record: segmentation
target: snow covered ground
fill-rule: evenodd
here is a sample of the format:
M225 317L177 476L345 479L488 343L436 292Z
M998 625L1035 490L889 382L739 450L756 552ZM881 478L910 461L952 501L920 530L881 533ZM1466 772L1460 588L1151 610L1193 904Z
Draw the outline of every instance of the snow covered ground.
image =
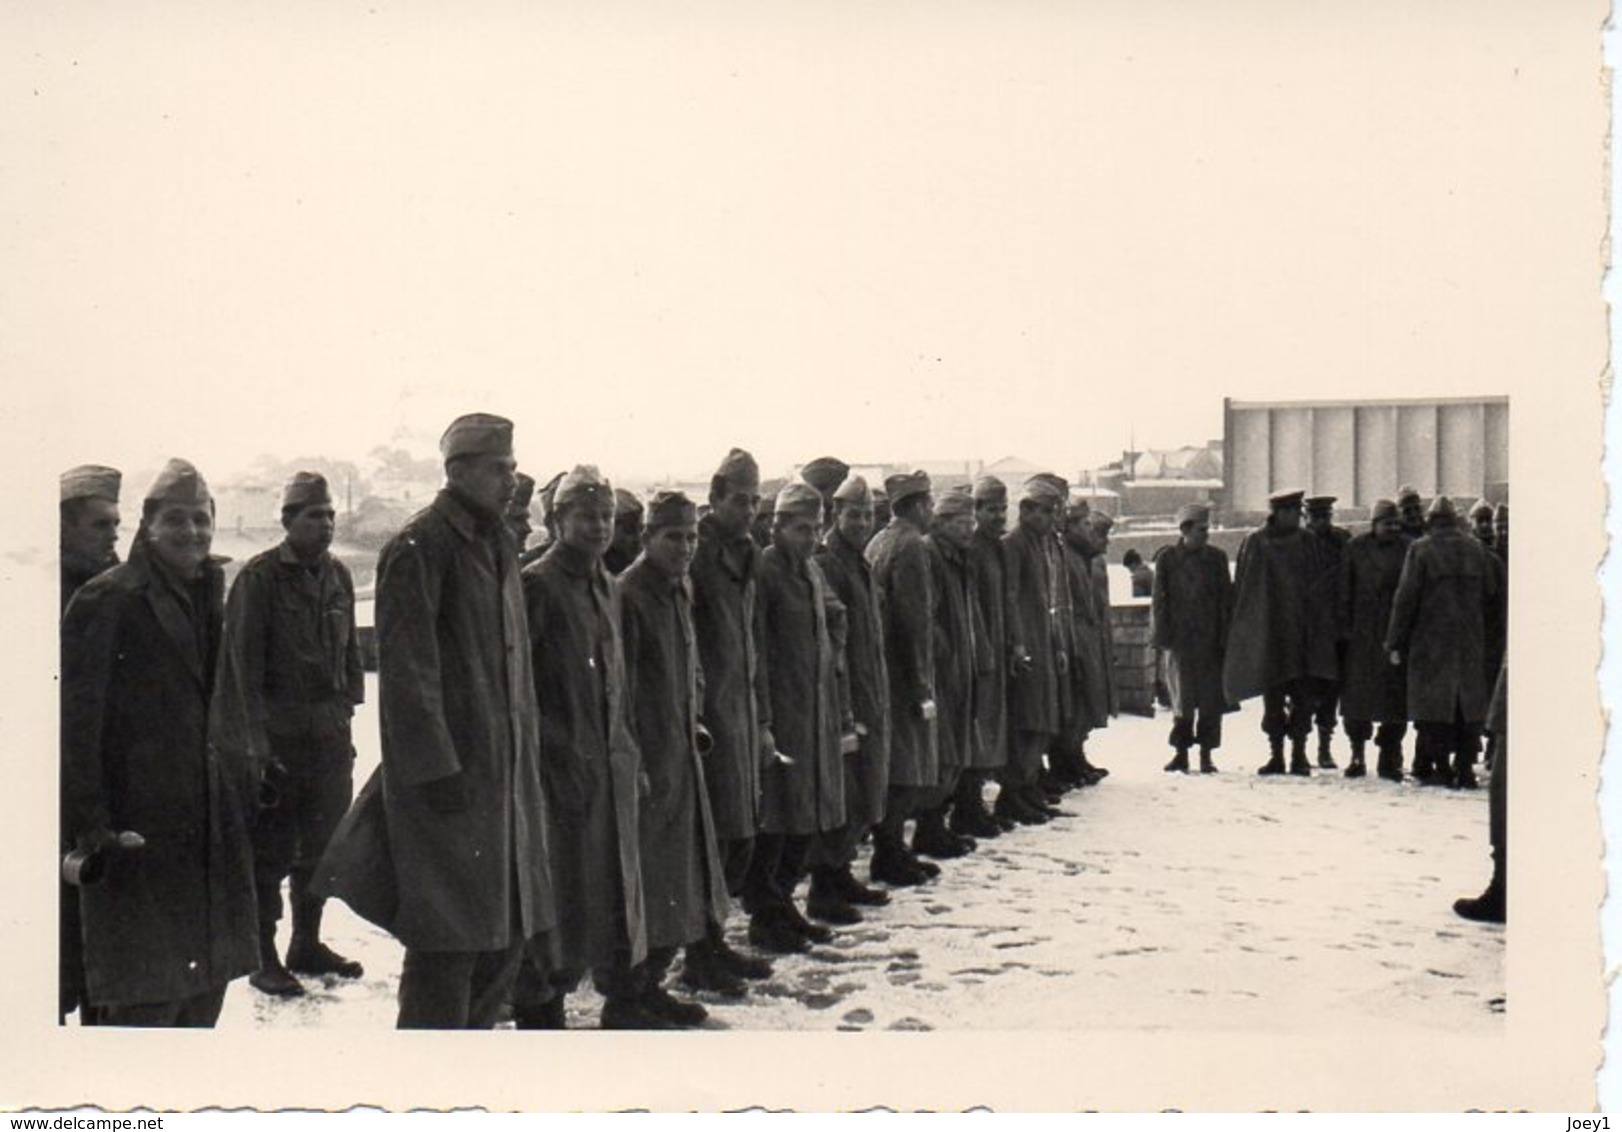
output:
M775 975L741 1004L705 998L715 1028L790 1030L1098 1029L1259 1031L1309 1034L1390 1028L1495 1037L1504 1027L1504 930L1460 921L1450 910L1454 897L1479 893L1489 875L1486 792L1457 793L1318 772L1310 780L1254 776L1266 753L1256 705L1230 718L1218 776L1165 775L1167 718L1120 718L1091 744L1092 758L1114 772L1102 785L1065 798L1073 816L986 842L926 887L896 892L892 903L808 955L777 959ZM222 1027L331 1028L380 1031L392 1028L401 952L396 943L334 902L327 913L327 936L338 950L365 963L367 976L353 985L305 980L312 993L291 1003L269 999L239 980L229 991ZM374 696L357 723L358 785L378 759ZM599 999L586 990L570 999L571 1026L595 1026ZM735 912L728 929L743 948L743 919Z

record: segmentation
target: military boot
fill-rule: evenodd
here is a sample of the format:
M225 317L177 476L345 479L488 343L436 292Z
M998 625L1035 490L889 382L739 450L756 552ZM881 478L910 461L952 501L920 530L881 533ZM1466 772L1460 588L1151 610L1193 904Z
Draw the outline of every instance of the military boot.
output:
M1366 775L1365 755L1365 742L1361 740L1352 740L1352 753L1350 762L1344 773L1346 778L1360 778Z
M1495 850L1493 875L1488 886L1479 897L1457 899L1452 907L1460 917L1477 922L1505 923L1507 910L1505 874L1502 863L1502 853Z
M767 908L751 914L748 932L749 943L763 950L778 954L790 954L808 951L810 945L807 937L790 926L777 908Z
M708 1011L699 1003L677 999L668 992L659 981L651 981L638 1000L644 1010L667 1022L674 1028L685 1029L695 1028L702 1025L708 1018Z
M1011 823L1018 825L1042 825L1048 821L1046 814L1031 807L1025 800L1022 791L1016 786L1005 782L994 804L993 815L1000 824Z
M292 937L287 955L287 967L292 972L311 975L333 975L347 979L358 979L365 973L362 964L339 954L319 940L323 906L322 901L302 900L294 903Z
M830 943L834 936L832 929L819 924L814 924L803 915L791 899L780 910L782 921L791 929L812 943L821 944Z
M1101 781L1110 774L1109 769L1091 763L1083 746L1077 755L1078 768L1086 785L1093 785Z
M707 941L716 959L723 968L746 980L766 980L774 973L771 963L763 958L746 955L735 950L727 941L723 931L719 926L711 924Z
M846 898L830 875L835 870L819 868L813 872L806 907L810 917L830 924L847 925L862 923L863 916Z
M1306 737L1292 739L1289 773L1294 776L1309 777L1312 772L1311 765L1306 752Z
M708 939L689 944L685 950L680 982L690 990L711 992L728 999L738 999L746 996L747 988L741 976L727 968Z
M1178 747L1173 759L1163 767L1164 772L1189 774L1190 768L1187 747Z
M513 1014L515 1028L519 1030L562 1030L567 1029L565 997L559 994L540 1004L515 1004Z
M1269 736L1270 756L1268 762L1258 769L1257 774L1262 776L1283 774L1286 770L1283 754L1283 738Z
M250 985L262 993L281 998L291 998L305 995L305 989L283 964L277 952L275 940L275 925L273 921L268 927L261 929L259 943L260 969L249 977Z
M1218 769L1214 763L1212 753L1210 749L1202 746L1199 753L1200 771L1203 774L1211 774L1218 773Z
M616 997L605 999L600 1016L600 1028L606 1030L669 1030L678 1028L676 1024L653 1012L638 997Z
M1475 790L1479 786L1474 767L1474 757L1461 751L1456 758L1457 765L1451 785L1458 789Z
M974 849L975 844L972 839L960 837L949 830L945 818L945 806L940 806L926 811L919 815L912 843L912 849L915 854L922 854L938 859L952 859L966 855Z
M858 906L883 906L890 903L890 896L886 891L864 885L854 876L850 866L846 865L833 874L832 879L839 893L848 903Z
M1318 765L1320 769L1337 769L1338 765L1334 759L1331 750L1331 743L1333 732L1333 727L1318 727Z
M1400 745L1381 745L1379 749L1377 764L1377 773L1380 778L1399 783L1403 781L1403 755Z

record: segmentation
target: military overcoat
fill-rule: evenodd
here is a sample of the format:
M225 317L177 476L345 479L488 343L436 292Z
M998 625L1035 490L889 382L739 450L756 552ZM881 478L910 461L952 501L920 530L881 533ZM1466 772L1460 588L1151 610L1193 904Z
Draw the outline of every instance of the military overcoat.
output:
M1223 662L1232 609L1233 588L1226 552L1209 544L1196 550L1179 543L1166 547L1155 559L1151 607L1153 645L1166 653L1166 678L1175 716L1185 719L1195 714L1213 716L1230 709L1223 691Z
M873 587L871 570L861 551L835 529L830 531L816 553L816 561L835 596L844 607L846 625L844 659L853 720L865 729L856 754L845 759L847 821L872 826L884 817L890 765L890 693L877 596Z
M971 768L994 769L1006 764L1008 744L1008 652L1006 576L1003 545L1000 539L977 532L969 552L971 576L979 621L984 630L983 646L978 653L981 666L976 673L974 706L976 742L969 761Z
M892 719L890 781L893 786L930 787L937 785L940 763L936 720L925 718L920 705L937 697L934 649L936 600L924 536L910 524L894 518L870 542L865 552L878 596L889 681Z
M1503 584L1501 563L1487 550L1456 527L1440 527L1410 546L1393 602L1392 615L1386 638L1387 650L1401 652L1408 663L1407 716L1415 722L1454 723L1458 718L1477 725L1486 719L1490 693L1485 667L1489 651L1488 626L1502 623Z
M1339 674L1335 634L1322 632L1323 618L1309 604L1312 582L1322 565L1320 541L1302 529L1282 533L1269 524L1250 532L1241 544L1236 563L1234 605L1224 666L1224 691L1230 703L1238 703L1300 679L1335 680Z
M1368 532L1355 536L1347 546L1342 577L1341 618L1348 631L1341 692L1341 714L1345 719L1378 722L1402 722L1406 720L1407 665L1392 665L1384 642L1409 543L1399 537L1383 543Z
M1056 590L1064 581L1055 577L1053 557L1049 553L1051 539L1017 527L1003 538L1005 579L1007 641L1010 659L1015 648L1023 648L1032 661L1030 670L1022 673L1010 669L1007 703L1011 731L1058 734L1061 723L1060 686L1064 679L1058 671L1058 655L1068 650L1069 628L1061 624Z

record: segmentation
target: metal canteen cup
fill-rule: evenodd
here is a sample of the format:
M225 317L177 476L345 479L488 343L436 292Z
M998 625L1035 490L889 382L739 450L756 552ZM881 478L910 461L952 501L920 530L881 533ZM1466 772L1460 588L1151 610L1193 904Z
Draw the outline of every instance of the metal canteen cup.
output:
M112 844L96 849L75 849L64 856L61 869L64 882L75 887L86 887L99 883L106 875L108 854L114 852L130 852L143 848L146 842L141 835L132 831L124 831L118 834Z

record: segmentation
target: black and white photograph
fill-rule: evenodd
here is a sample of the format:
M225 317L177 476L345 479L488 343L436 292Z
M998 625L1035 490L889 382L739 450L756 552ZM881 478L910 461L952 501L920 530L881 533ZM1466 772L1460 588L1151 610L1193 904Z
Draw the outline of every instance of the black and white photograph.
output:
M10 65L0 339L26 523L3 551L23 770L11 838L10 1053L35 1068L7 1105L174 1108L796 1109L1592 1110L1602 1052L1600 594L1608 115L1597 4L1098 3L389 5L16 9L0 15ZM175 1057L222 1069L179 1081Z

